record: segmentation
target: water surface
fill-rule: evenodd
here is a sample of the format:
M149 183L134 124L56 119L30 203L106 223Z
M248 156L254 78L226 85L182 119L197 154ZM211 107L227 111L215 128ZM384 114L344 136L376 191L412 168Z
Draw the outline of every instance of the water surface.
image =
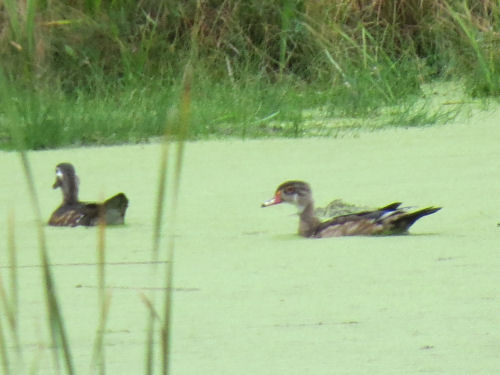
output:
M174 374L470 374L499 372L500 280L500 183L500 111L452 125L430 128L385 130L334 139L307 139L197 142L187 144L176 230L176 243L172 370ZM108 374L143 374L145 332L147 311L139 296L156 294L159 302L164 282L151 277L151 244L160 148L155 144L98 148L80 148L29 153L43 214L47 219L60 201L60 191L51 190L56 163L72 161L80 178L81 200L96 200L123 190L131 200L125 226L107 230L107 283L112 296L110 318L105 338ZM415 223L410 236L308 240L295 235L298 222L293 207L284 205L262 209L259 204L272 196L277 185L287 179L302 179L311 183L317 204L324 205L337 197L360 205L381 206L397 200L416 207L441 205L444 209ZM54 373L49 349L47 328L34 218L17 154L1 152L0 222L5 238L0 243L1 275L7 288L6 221L9 209L15 212L22 342L25 362L30 365L41 352L40 374ZM98 317L95 261L97 237L95 228L45 228L58 291L78 372L87 371Z

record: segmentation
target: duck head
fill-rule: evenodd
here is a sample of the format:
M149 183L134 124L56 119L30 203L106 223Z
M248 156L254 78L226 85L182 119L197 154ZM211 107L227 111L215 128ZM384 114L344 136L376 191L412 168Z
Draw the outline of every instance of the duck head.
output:
M300 213L307 207L311 205L313 201L310 186L306 183L302 181L288 181L281 184L277 189L273 198L263 203L260 207L266 207L282 203L289 203L295 205L298 209Z
M78 198L78 189L79 181L78 177L75 172L73 165L69 163L61 163L56 166L56 180L53 185L53 189L56 189L60 187L63 193L64 203L72 203L77 202Z

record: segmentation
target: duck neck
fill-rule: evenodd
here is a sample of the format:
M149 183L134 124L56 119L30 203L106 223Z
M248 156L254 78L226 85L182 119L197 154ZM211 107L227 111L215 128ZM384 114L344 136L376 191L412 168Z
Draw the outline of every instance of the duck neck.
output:
M299 228L299 233L301 236L308 237L312 236L314 231L320 223L319 219L315 216L314 211L314 202L310 201L300 212L300 207L299 210L300 219Z
M62 186L63 198L63 203L66 204L72 204L78 202L78 187L76 181L71 181Z

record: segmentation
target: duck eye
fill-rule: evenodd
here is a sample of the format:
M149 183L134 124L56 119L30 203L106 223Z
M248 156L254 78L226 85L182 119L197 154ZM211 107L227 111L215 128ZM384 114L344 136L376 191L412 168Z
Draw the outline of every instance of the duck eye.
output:
M288 194L293 194L295 191L295 189L291 186L287 187L284 190L285 193Z

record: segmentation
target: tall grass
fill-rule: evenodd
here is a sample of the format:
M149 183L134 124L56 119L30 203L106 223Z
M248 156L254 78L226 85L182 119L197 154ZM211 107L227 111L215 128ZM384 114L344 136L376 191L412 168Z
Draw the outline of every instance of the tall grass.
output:
M10 367L10 357L7 348L8 347L7 342L4 331L3 324L2 320L0 318L0 357L1 365L3 372L7 375L11 374ZM0 305L5 312L4 314L8 317L9 321L13 320L9 318L10 313L10 306L6 292L0 275Z
M20 158L28 186L29 193L35 213L37 224L39 250L40 252L40 259L42 267L44 288L48 313L48 318L52 342L56 349L54 352L54 361L58 369L61 361L64 363L66 373L71 375L75 373L69 343L59 301L56 295L56 290L47 250L44 229L44 225L35 188L33 176L26 152L20 151Z
M172 310L172 292L174 264L174 259L176 219L177 209L180 191L180 185L182 168L184 153L184 146L187 136L190 120L191 98L191 89L193 82L193 73L191 64L187 64L184 74L182 95L180 105L180 110L178 124L176 131L177 147L175 159L175 164L173 176L172 200L171 209L169 210L170 226L170 232L168 246L166 270L166 284L167 288L165 294L163 315L164 323L162 329L162 373L166 375L170 372L171 362L171 340Z
M57 370L63 362L66 374L74 374L72 357L60 305L56 293L56 289L52 272L50 266L49 256L46 245L44 225L37 196L32 172L27 153L25 149L24 140L22 129L17 128L14 120L20 118L19 111L11 97L11 93L6 88L6 80L0 70L0 99L4 105L4 109L10 120L11 132L13 139L19 150L21 165L25 175L27 183L29 195L36 219L36 227L38 238L40 262L42 267L44 288L47 312L48 325L50 331L52 344L55 348L53 357ZM12 291L12 297L15 304L11 304L9 309L11 313L17 313L17 291ZM14 330L17 326L16 319L12 316L11 323ZM14 273L11 278L13 286L17 290ZM14 242L12 241L8 244L11 248L10 252L14 252ZM14 259L14 255L11 255L11 267L15 266ZM13 238L14 228L12 224L10 236Z
M384 53L396 61L402 58L424 59L430 71L447 71L451 73L467 73L469 64L461 49L470 44L471 33L464 34L460 19L466 23L476 38L494 40L498 31L499 3L489 0L456 2L447 0L336 1L330 0L299 1L293 0L268 0L263 2L228 0L191 0L183 2L161 1L128 1L105 3L96 0L68 3L58 0L44 3L29 0L24 8L19 1L7 0L3 15L4 20L1 43L4 68L21 79L27 70L18 61L24 55L37 78L55 80L67 91L73 92L77 89L96 89L102 82L106 84L150 77L180 76L193 48L213 80L228 76L228 61L236 81L250 74L272 80L289 76L309 82L341 78L321 53L326 47L341 65L351 64L366 69ZM497 53L486 44L478 43L482 52ZM190 42L194 33L198 42L194 47ZM450 63L456 67L450 71Z
M75 144L103 144L142 141L161 136L165 119L156 109L172 106L182 82L183 69L192 54L196 55L195 74L200 77L192 87L192 124L187 139L217 136L289 136L307 134L301 113L314 108L326 108L325 115L373 117L379 108L413 100L421 94L421 85L434 79L455 79L468 82L467 89L470 96L498 95L500 55L498 44L500 4L490 0L456 2L451 0L357 1L316 0L312 1L270 0L264 2L228 0L105 2L94 0L68 3L58 0L47 2L18 2L7 0L0 12L0 49L0 60L20 111L19 126L25 130L27 147L40 149ZM12 137L3 116L0 120L0 148L14 148ZM276 122L291 123L290 127L275 126Z
M477 96L492 95L500 95L500 55L497 50L500 45L500 40L498 36L498 29L496 35L492 34L488 23L484 24L484 20L480 19L473 13L468 4L464 2L460 13L447 4L447 10L454 21L458 24L463 35L463 43L470 52L473 62L472 67L473 76L469 77L469 81L474 80L472 88L472 94ZM494 13L490 16L497 17L500 15ZM484 10L487 11L489 7Z
M414 67L408 62L400 62L392 69L374 69L334 86L330 84L307 84L286 80L272 85L251 80L240 86L233 86L230 81L216 82L202 81L193 83L191 114L192 122L186 139L203 139L217 137L255 138L262 137L291 137L323 134L322 126L331 118L347 117L372 118L379 116L383 107L390 105L400 115L419 98L419 88L417 82L407 82L404 75L416 73ZM5 118L0 119L0 148L11 149L15 147L9 123L15 122L15 127L21 130L26 146L31 149L45 149L72 145L113 144L131 142L143 142L162 137L163 125L167 120L165 111L158 110L174 106L181 82L146 82L144 87L127 86L113 93L107 93L97 97L80 92L76 98L69 98L58 92L44 93L22 90L10 90L14 105L19 108L20 116L12 120ZM304 124L304 114L314 109L320 110L314 126ZM424 115L416 125L426 125L433 122ZM351 66L341 68L347 76L352 74ZM203 77L203 71L197 71L195 75Z
M91 370L96 369L99 375L104 375L106 372L106 362L104 341L104 337L111 300L111 295L106 290L106 268L105 243L106 225L104 219L104 214L101 210L97 234L97 253L96 251L97 264L98 316L98 325L96 331L96 335L94 343L93 354L91 364Z
M5 374L20 372L23 368L23 360L20 337L18 316L19 310L17 262L15 235L14 212L10 211L7 220L6 232L9 270L9 291L4 286L3 276L0 272L0 311L3 310L8 324L8 330L4 330L1 319L0 320L0 344L1 364ZM13 342L15 350L15 357L13 361L13 366L10 358L5 332L8 331Z
M146 342L145 373L149 375L154 373L154 364L155 342L154 337L156 320L161 320L160 335L160 353L162 374L168 374L170 369L171 331L172 294L175 239L175 231L176 215L180 185L181 174L183 161L184 145L189 127L190 116L191 89L193 81L193 73L191 64L187 64L183 78L183 86L178 111L171 111L165 127L161 156L159 166L159 175L156 210L153 229L152 266L152 279L156 281L157 273L157 262L159 258L160 242L164 212L167 203L169 203L167 219L168 223L167 236L167 248L165 276L165 289L163 314L158 313L155 308L155 299L154 294L144 300L150 312L148 321ZM171 188L171 199L167 201L167 168L173 164L173 184ZM176 153L173 161L169 159L172 141L176 141Z

